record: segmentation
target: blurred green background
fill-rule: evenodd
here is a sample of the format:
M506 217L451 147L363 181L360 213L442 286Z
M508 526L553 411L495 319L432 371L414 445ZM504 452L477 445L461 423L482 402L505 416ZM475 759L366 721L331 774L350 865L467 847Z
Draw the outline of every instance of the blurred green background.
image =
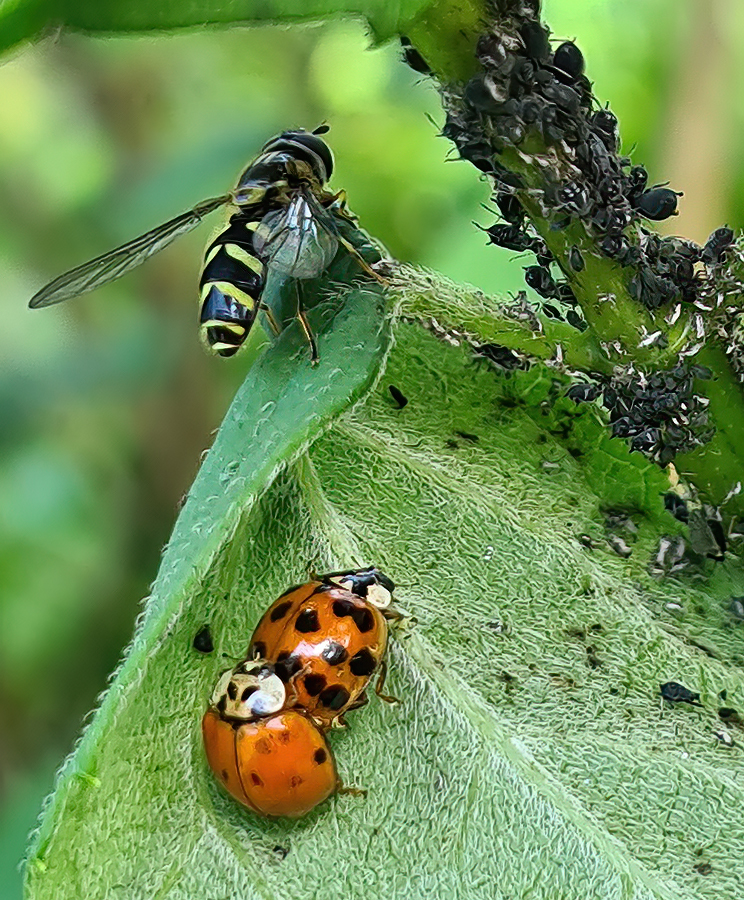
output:
M433 87L402 64L396 45L371 50L361 25L337 22L314 27L244 29L109 39L59 35L17 50L0 65L0 291L3 298L0 362L0 900L20 897L19 861L54 773L121 657L184 494L245 370L245 362L210 359L198 342L196 287L203 244L220 221L219 215L124 280L59 308L29 312L25 302L49 278L181 212L203 198L224 192L265 140L282 129L328 123L338 167L331 186L344 189L363 226L387 245L393 255L500 294L522 289L522 259L487 246L472 221L490 224L487 183L466 163L446 160L451 150L428 117L443 122ZM731 0L544 0L544 13L556 39L577 38L600 101L609 101L620 118L625 151L650 168L651 178L685 191L681 214L667 229L702 241L719 224L742 225L744 114L744 7Z

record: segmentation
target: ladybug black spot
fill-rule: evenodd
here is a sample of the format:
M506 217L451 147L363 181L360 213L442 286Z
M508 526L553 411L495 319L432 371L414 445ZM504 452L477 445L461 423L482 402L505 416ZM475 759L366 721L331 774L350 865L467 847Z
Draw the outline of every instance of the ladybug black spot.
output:
M311 696L318 696L325 687L327 682L325 676L318 674L309 674L303 679L304 687Z
M222 781L227 782L229 778L227 770L223 769L221 772Z
M249 697L258 690L257 686L249 686L244 689L241 695L241 702L246 702Z
M365 606L356 603L352 600L345 599L335 600L332 608L335 615L340 618L349 616L352 617L358 629L361 633L365 633L371 630L374 626L374 617L370 610Z
M266 646L264 642L258 641L254 641L249 650L249 656L253 658L264 658L266 655Z
M234 681L229 681L227 688L227 694L230 700L234 701L237 696L237 686Z
M353 656L350 662L350 669L352 673L357 676L368 676L372 674L377 666L377 662L374 656L367 648L364 648Z
M283 618L288 612L292 605L291 601L285 601L271 611L270 616L270 621L275 622Z
M310 633L320 631L320 625L317 611L312 609L306 609L299 614L295 622L295 630L304 633Z
M334 600L332 609L335 616L341 618L351 616L356 608L356 604L352 601L347 599Z
M337 710L341 709L348 703L350 696L349 692L341 685L332 685L321 692L319 699L321 704L329 709Z
M365 633L371 630L374 626L374 616L368 608L354 610L353 619L358 629L361 633Z
M315 752L313 757L315 762L320 765L324 763L327 759L327 755L326 751L322 748L318 748Z
M277 657L277 661L275 665L275 673L285 684L299 672L302 667L302 663L298 657L283 650Z
M219 700L216 706L217 711L222 714L225 712L227 699L225 695L222 695Z
M260 777L256 772L251 772L250 777L253 784L257 786L263 786L263 781Z
M329 641L321 655L326 662L331 665L339 665L347 659L348 654L345 648L340 644L334 641Z

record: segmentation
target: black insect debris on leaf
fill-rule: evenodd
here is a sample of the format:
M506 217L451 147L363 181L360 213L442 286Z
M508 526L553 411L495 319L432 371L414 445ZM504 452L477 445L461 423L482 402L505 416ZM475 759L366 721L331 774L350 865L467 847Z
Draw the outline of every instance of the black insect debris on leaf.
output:
M398 407L402 409L409 403L408 399L396 386L391 384L388 388L392 398Z
M662 698L670 704L681 703L687 703L694 706L701 706L699 693L691 691L682 685L676 682L668 682L660 685L660 691Z
M207 654L213 652L214 646L209 625L204 625L197 633L193 640L193 646L198 652Z

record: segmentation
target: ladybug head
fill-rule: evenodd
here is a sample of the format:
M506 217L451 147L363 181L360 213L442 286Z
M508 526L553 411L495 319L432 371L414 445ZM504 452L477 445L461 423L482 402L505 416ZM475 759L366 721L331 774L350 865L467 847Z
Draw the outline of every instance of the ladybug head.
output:
M389 607L392 601L392 596L395 586L391 579L374 567L369 567L364 569L335 573L325 576L325 580L335 583L354 594L364 599L376 607L383 609Z

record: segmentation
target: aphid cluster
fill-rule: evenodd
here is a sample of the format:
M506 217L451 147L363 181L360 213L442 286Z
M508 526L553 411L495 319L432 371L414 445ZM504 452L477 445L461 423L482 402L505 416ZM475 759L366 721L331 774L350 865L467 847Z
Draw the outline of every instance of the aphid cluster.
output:
M567 395L576 402L592 401L601 395L603 405L608 411L613 436L628 439L631 450L640 451L663 466L667 465L678 452L686 452L708 440L707 421L707 399L695 393L694 386L695 379L710 379L710 371L700 366L680 364L671 369L645 374L636 370L634 366L618 367L613 377L602 386L593 384L575 384L567 391Z
M702 296L697 304L703 315L715 309L715 331L740 381L744 383L744 313L738 300L744 293L744 257L741 244L734 244L731 229L718 229L710 238L704 249L708 260L714 260L707 263L709 276ZM729 298L736 298L733 303Z
M577 403L593 401L601 396L602 405L608 410L613 436L627 439L631 450L640 452L664 466L671 462L676 453L688 451L705 442L710 436L707 427L707 399L694 392L695 379L708 380L712 373L704 367L682 363L670 369L647 374L639 371L632 365L616 368L614 375L603 384L580 383L572 385L566 394Z
M617 119L609 109L599 108L584 70L583 54L572 41L552 45L549 32L539 21L538 0L491 0L492 20L475 47L480 70L461 91L444 90L447 118L442 133L453 141L460 155L494 180L493 202L500 218L485 230L490 242L515 252L534 254L535 264L525 266L525 281L540 296L540 311L547 317L560 318L582 331L588 328L569 283L581 280L592 255L609 258L622 268L628 294L649 311L663 310L667 326L676 327L675 340L684 335L677 364L662 372L645 373L630 363L618 367L611 379L595 376L600 385L578 385L568 394L578 401L602 395L614 435L628 440L630 447L663 465L711 438L714 430L707 425L707 399L694 392L693 379L707 377L688 361L702 347L712 329L717 328L740 375L744 381L744 317L734 308L724 315L725 294L743 290L728 260L739 256L731 228L716 229L703 246L678 238L663 238L644 227L644 220L662 220L676 213L678 193L665 186L650 185L647 170L621 154ZM537 233L527 216L544 220L552 233L580 223L591 242L567 243L560 260L554 260L547 243L551 243L550 232ZM664 327L639 333L638 348L668 346ZM630 350L617 343L603 345L608 354ZM565 281L558 277L552 263L559 262Z
M266 611L251 637L246 658L220 676L201 724L208 765L224 788L241 803L260 815L300 817L341 788L334 758L325 736L330 728L344 725L344 714L367 703L366 688L377 673L377 694L384 682L388 618L399 617L391 607L393 582L374 567L360 570L326 574L285 592Z
M551 256L543 240L525 223L524 199L536 203L554 231L580 219L601 254L634 271L628 273L629 292L651 311L674 301L693 302L701 283L694 266L698 261L712 267L721 263L734 236L729 228L716 230L703 248L691 242L659 237L641 226L641 219L662 220L676 213L678 193L667 187L649 185L647 170L619 153L618 122L610 109L597 108L580 49L570 40L552 48L548 30L538 21L539 3L506 0L493 4L496 19L478 41L476 55L483 70L469 81L462 94L445 93L448 116L442 133L454 142L461 156L492 177L497 187L493 198L504 220L486 229L491 242L516 252L534 252L538 264L526 269L526 281L543 299L560 302L542 306L547 315L560 315L576 327L587 327L576 311L571 289L555 281L550 272ZM514 170L519 157L527 164L534 159L536 138L543 146L532 184ZM585 264L581 250L574 246L569 253L566 273L583 271Z

